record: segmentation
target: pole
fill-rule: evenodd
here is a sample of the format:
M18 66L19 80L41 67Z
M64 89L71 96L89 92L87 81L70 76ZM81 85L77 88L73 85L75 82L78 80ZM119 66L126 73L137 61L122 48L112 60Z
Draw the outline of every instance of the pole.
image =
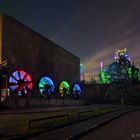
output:
M124 101L123 94L121 94L121 105L123 106L124 105Z

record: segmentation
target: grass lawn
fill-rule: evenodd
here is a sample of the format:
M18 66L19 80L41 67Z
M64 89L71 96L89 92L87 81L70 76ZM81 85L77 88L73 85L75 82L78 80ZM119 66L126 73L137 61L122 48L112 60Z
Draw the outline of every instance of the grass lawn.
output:
M40 113L26 114L14 114L4 115L0 115L0 139L6 139L17 138L17 137L30 135L38 133L45 131L47 131L54 128L59 127L73 123L75 123L86 118L93 117L97 116L98 115L104 114L108 112L120 109L120 108L101 107L96 109L94 108L94 112L89 112L81 113L78 118L77 115L77 114L80 110L81 111L93 110L93 108L91 107L87 107L85 108L68 110L64 110L57 112ZM31 119L33 119L47 117L52 116L61 115L64 114L69 114L69 119L66 119L66 117L55 119L42 121L38 122L34 122L31 128L28 127L28 121Z

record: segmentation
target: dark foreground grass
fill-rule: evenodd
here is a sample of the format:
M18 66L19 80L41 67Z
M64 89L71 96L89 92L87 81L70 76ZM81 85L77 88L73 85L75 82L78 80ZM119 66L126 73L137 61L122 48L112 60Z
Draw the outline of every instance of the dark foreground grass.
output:
M0 130L3 130L1 131L0 132L0 139L23 139L37 135L47 131L53 130L59 128L76 123L86 120L92 117L96 117L107 113L121 109L122 109L121 107L115 108L107 107L103 107L94 110L94 114L93 112L89 112L83 113L78 118L77 113L80 111L78 110L66 111L49 113L35 114L17 116L16 114L15 116L13 115L10 119L8 118L4 118L1 120L0 121ZM39 118L47 116L61 115L64 114L69 114L69 119L63 118L48 120L37 122L33 123L31 128L29 128L29 124L28 123L29 119ZM90 108L91 110L93 109L91 108Z

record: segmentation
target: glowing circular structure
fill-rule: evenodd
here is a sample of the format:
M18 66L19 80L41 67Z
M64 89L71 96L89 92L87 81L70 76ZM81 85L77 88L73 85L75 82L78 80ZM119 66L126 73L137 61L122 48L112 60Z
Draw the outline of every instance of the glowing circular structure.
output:
M39 90L42 95L46 97L51 96L54 91L55 88L54 85L53 81L48 77L45 77L41 78L41 79L39 83Z
M79 84L74 84L73 87L73 98L76 99L81 95L81 88Z
M24 71L22 70L17 70L13 72L10 76L9 81L10 89L14 91L16 93L21 96L22 95L27 95L29 90L30 91L31 91L33 86L31 77Z
M60 97L64 98L64 96L69 96L70 94L70 87L68 83L69 82L63 81L62 81L59 86L59 89Z

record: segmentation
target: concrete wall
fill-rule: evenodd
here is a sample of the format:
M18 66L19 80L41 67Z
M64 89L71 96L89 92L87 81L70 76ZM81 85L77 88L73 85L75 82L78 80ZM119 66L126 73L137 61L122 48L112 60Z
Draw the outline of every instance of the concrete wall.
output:
M105 85L95 84L84 84L83 87L83 97L86 103L87 104L91 104L96 102L101 103L99 102L104 102L105 100L105 95L108 89L109 89L109 85Z
M46 75L51 77L55 82L57 85L61 80L65 79L71 82L78 81L79 81L79 71L80 59L62 48L57 45L44 37L31 29L18 21L9 16L5 14L3 14L3 30L2 34L3 38L2 53L2 58L3 60L8 59L8 62L11 69L15 69L19 68L24 70L29 73L36 86L38 86L38 81L39 81L41 77Z
M72 54L66 51L62 48L58 47L55 47L55 73L56 83L58 83L63 80L67 80L70 84L72 84L78 81L79 83L79 78L80 74L79 76L80 68L80 59L75 56Z
M103 103L120 103L122 97L122 95L124 99L126 104L133 104L140 105L140 84L111 84L107 85L95 84L87 84L83 85L83 97L82 97L86 104Z
M77 100L75 100L71 97L73 96L67 97L63 98L65 99L60 99L59 95L56 93L51 97L47 99L39 97L24 97L12 96L6 99L4 103L9 105L8 106L11 108L19 108L36 107L40 107L59 106L66 106L85 105L85 104L88 105L99 103L108 103L121 104L121 96L119 95L123 95L125 105L126 104L131 105L140 105L140 84L121 85L109 84L111 85L109 85L90 84L86 85L83 85L82 88L82 93L81 97Z
M9 97L9 99L7 103L10 108L26 108L41 107L51 107L66 106L73 106L84 105L84 101L82 100L66 99L60 99L56 98L52 99L38 98L33 98L17 97Z

